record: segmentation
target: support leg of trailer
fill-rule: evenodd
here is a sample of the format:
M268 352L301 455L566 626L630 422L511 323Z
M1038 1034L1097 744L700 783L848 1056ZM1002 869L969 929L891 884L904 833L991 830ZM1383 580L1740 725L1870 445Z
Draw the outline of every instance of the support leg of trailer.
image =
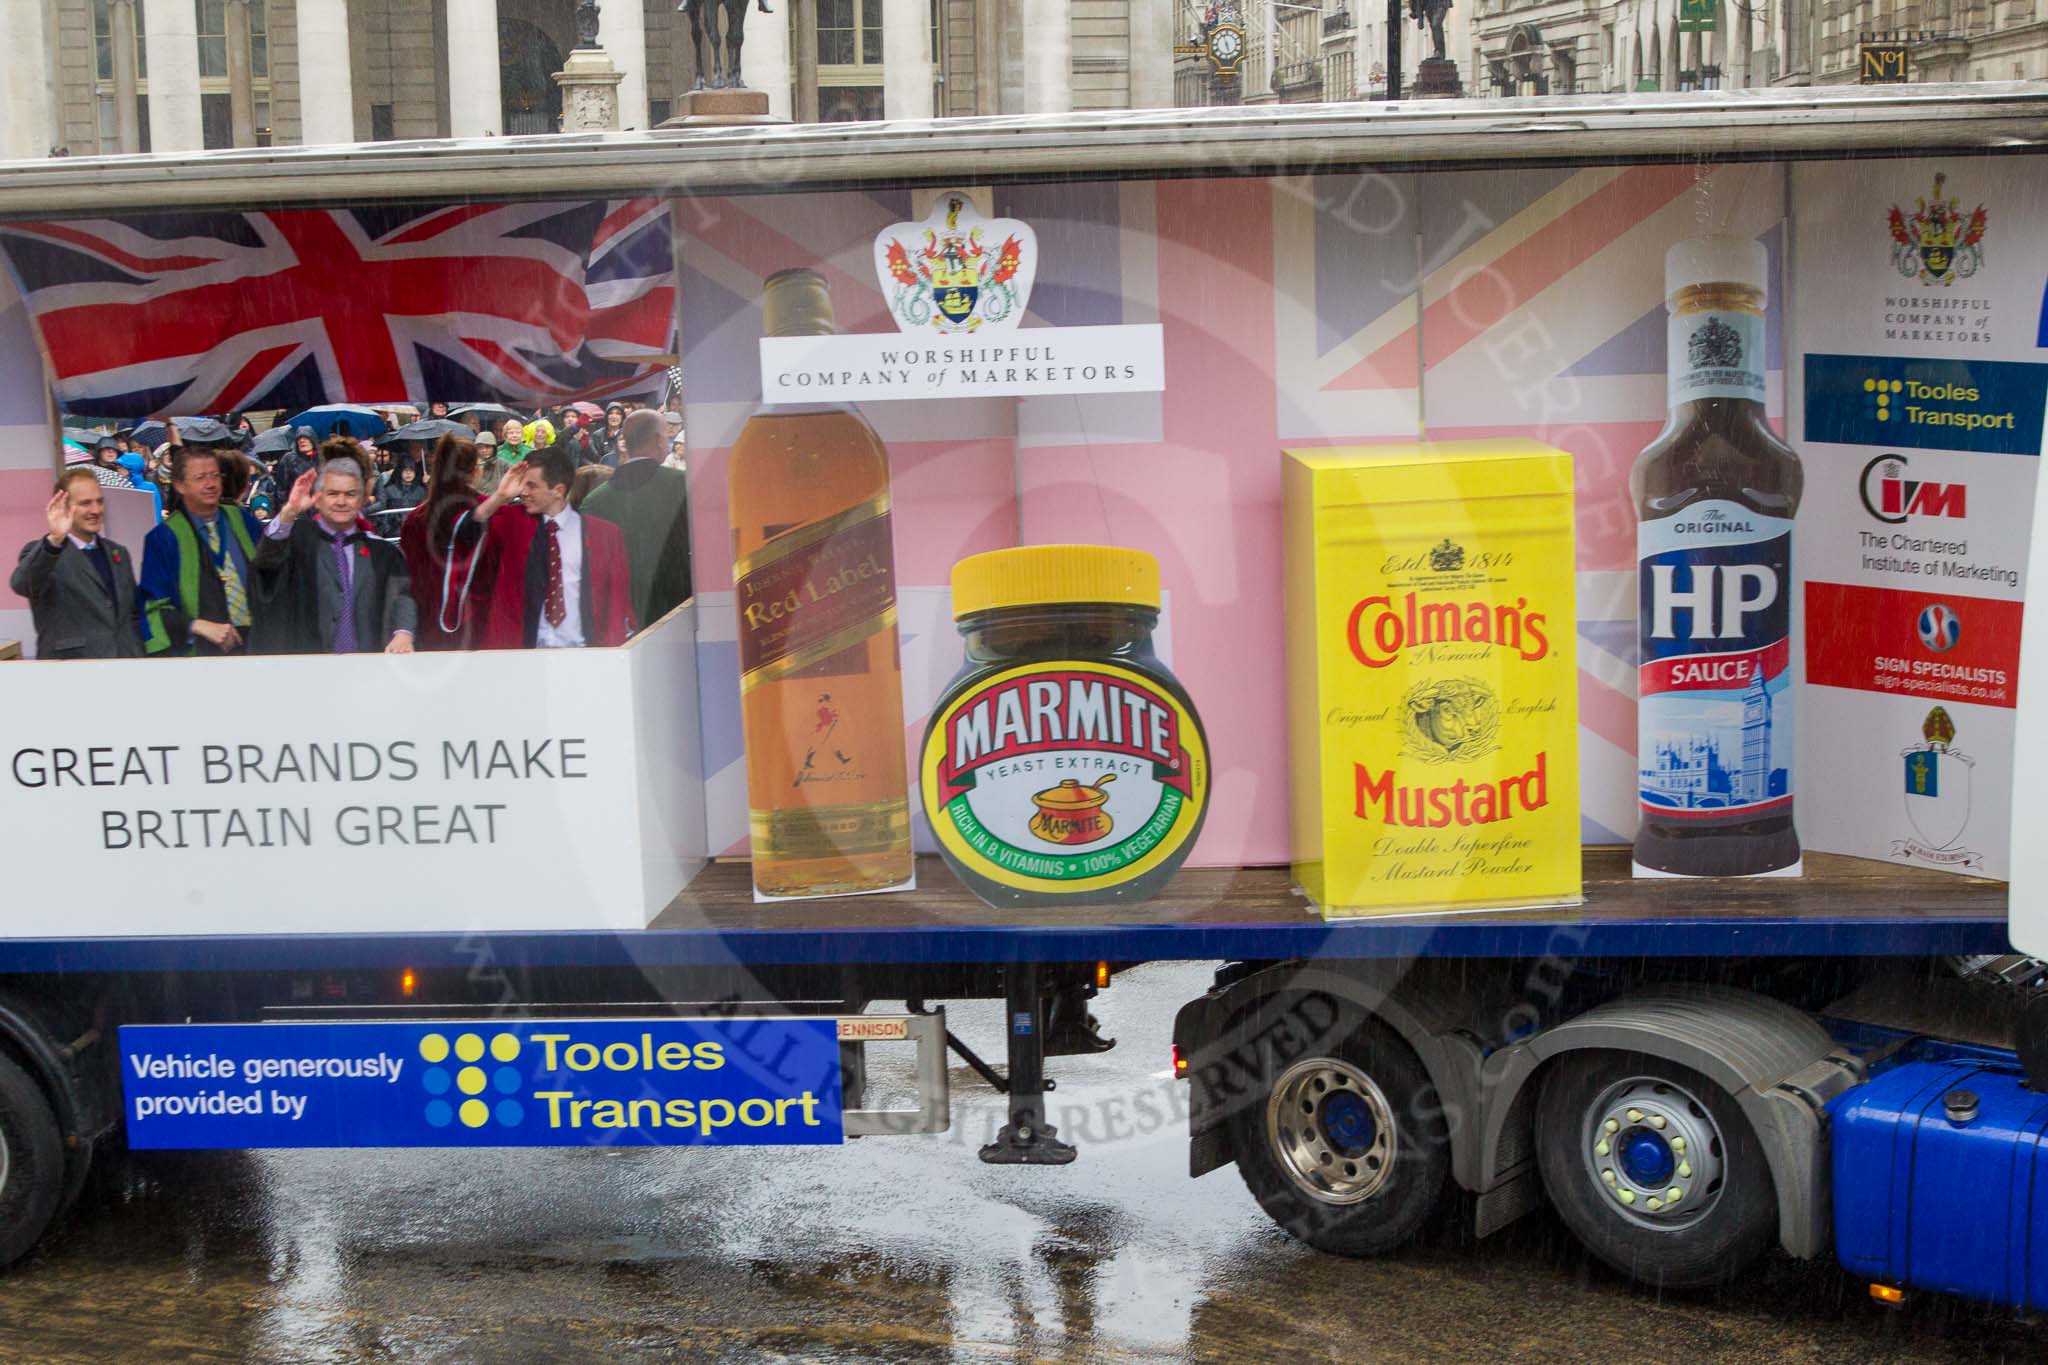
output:
M1007 970L1006 1005L1009 1122L1001 1129L994 1142L980 1149L983 1163L1061 1165L1074 1161L1077 1149L1058 1140L1056 1129L1044 1119L1044 1094L1050 1085L1043 1072L1046 1013L1037 964L1019 963Z

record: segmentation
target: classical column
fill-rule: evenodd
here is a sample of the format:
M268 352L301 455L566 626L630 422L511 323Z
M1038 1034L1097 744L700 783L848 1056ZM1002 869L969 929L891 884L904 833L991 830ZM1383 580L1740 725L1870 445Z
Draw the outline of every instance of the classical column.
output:
M62 135L53 136L52 114L46 97L44 15L40 5L16 5L0 8L0 39L6 43L6 50L0 53L0 155L14 160L46 157Z
M794 53L795 117L797 122L814 123L820 119L818 24L817 0L790 0L793 7Z
M1002 85L1003 9L1001 0L973 0L974 60L974 113L978 115L995 115L1003 112Z
M1132 0L1129 17L1130 45L1129 60L1130 104L1132 108L1161 108L1174 106L1173 46L1175 41L1175 6L1162 0ZM1355 31L1351 41L1356 43L1364 31L1362 25ZM1345 91L1335 98L1351 99L1355 92Z
M134 17L134 0L112 0L110 7L110 35L114 87L115 121L118 150L123 153L138 153L141 147L137 92L137 50Z
M224 11L226 52L232 146L251 147L256 145L251 36L248 0L225 0Z
M355 142L353 86L346 0L297 0L297 24L302 142L307 145Z
M204 148L196 15L195 5L159 2L146 5L144 12L147 68L151 85L149 118L153 153L196 151Z
M628 129L649 127L645 17L642 0L598 0L600 16L598 41L622 75L618 90L621 127Z
M1749 8L1731 4L1725 10L1727 20L1734 27L1728 43L1730 69L1724 78L1726 88L1748 88L1756 83L1754 72L1753 18Z
M1072 110L1072 38L1069 0L1023 0L1023 83L1026 113L1064 113Z
M448 68L451 136L459 138L502 134L502 104L499 70L498 14L496 0L447 0ZM302 68L310 64L302 55Z
M930 118L934 113L933 54L931 50L931 15L928 0L882 0L882 50L884 65L884 116L888 119Z
M791 94L792 78L789 25L786 11L777 3L774 14L764 15L750 11L744 33L741 67L742 83L749 89L767 93L770 116L782 119L792 118Z

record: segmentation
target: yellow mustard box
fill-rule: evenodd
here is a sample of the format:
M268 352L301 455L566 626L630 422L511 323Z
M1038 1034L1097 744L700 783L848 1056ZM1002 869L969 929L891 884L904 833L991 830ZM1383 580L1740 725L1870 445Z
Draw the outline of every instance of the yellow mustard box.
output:
M1578 764L1573 477L1569 454L1531 441L1486 441L1285 451L1283 497L1293 867L1303 890L1327 917L1575 903L1583 899Z

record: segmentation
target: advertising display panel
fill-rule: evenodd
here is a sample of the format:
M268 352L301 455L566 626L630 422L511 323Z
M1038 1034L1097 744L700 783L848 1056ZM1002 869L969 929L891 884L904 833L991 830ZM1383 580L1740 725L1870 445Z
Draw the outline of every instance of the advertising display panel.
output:
M1804 568L1806 705L1801 742L1808 769L1826 786L1802 806L1802 829L1814 847L1995 878L2008 876L2020 638L2048 376L2042 333L2042 273L2035 228L2048 208L2048 181L2031 160L1985 162L1914 159L1854 165L1801 165L1791 170L1796 336L1793 407L1808 484L1797 550Z
M1563 523L1514 565L1547 591L1548 666L1567 670L1537 764L1486 781L1546 817L1535 880L1496 893L1344 900L1381 911L1574 902L1580 846L1632 846L1638 875L1797 875L1803 849L2001 878L2031 503L2048 393L2033 263L2000 230L2038 218L2048 187L2032 163L1888 162L1606 165L1391 175L1361 172L746 194L379 214L326 208L247 214L234 229L286 261L310 230L427 257L527 233L546 269L581 279L589 309L551 332L535 317L399 327L365 379L311 343L161 362L163 385L83 353L77 300L114 286L63 284L56 253L89 249L71 228L14 224L2 236L26 305L0 315L39 354L62 402L132 421L194 402L362 401L361 385L473 388L531 410L535 395L658 393L680 362L693 606L619 652L345 664L273 658L240 665L263 744L198 727L171 743L140 719L67 746L33 733L75 684L43 671L8 677L12 847L100 854L131 898L87 932L150 933L149 889L208 877L208 854L375 847L390 877L428 877L441 910L365 904L340 880L298 897L293 928L646 927L709 857L748 859L759 902L913 890L940 853L991 904L1110 904L1157 897L1178 868L1303 867L1342 853L1369 882L1404 854L1303 842L1303 740L1289 737L1290 557L1328 551L1323 529L1286 529L1284 470L1349 452L1519 441L1552 451ZM446 694L474 677L490 695L633 698L563 723L549 700L540 742L588 744L508 800L497 772L435 756L510 741ZM291 738L293 706L351 667L422 690L418 726L322 727L334 797L281 805L240 787L309 782L316 742ZM1012 643L1006 611L1121 610L1112 645L1054 633L1022 650L1014 678L955 694ZM248 923L253 897L201 896L179 929L230 934ZM513 870L502 852L544 828L572 850L559 876ZM1739 410L1760 474L1713 463ZM228 315L247 318L276 273L252 256ZM520 334L521 368L491 360L504 327ZM349 746L382 746L377 773L354 775ZM565 783L605 784L605 821ZM1473 698L1430 694L1434 726ZM113 219L91 239L142 243ZM110 799L149 777L148 802Z
M730 1020L650 1019L562 1020L443 1024L410 1022L134 1025L121 1029L122 1069L131 1147L139 1149L546 1146L713 1146L831 1144L843 1140L838 1029L832 1019L767 1019L743 1029Z
M0 856L10 867L90 867L93 895L72 900L57 918L32 895L11 895L0 910L0 936L26 938L275 933L381 933L644 928L703 866L701 790L694 728L671 723L677 709L694 710L693 611L682 610L621 650L158 662L144 659L19 666L6 671L0 725ZM91 723L79 723L83 693L158 697L164 710L89 707Z

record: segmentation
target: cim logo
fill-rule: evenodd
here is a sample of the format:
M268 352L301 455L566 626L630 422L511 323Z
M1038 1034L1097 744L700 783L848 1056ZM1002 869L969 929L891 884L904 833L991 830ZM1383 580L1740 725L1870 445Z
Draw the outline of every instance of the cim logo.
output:
M1966 485L1906 478L1907 460L1903 455L1889 453L1870 460L1862 471L1859 490L1862 505L1870 516L1885 524L1896 525L1904 523L1911 517L1944 517L1962 519L1966 517Z

